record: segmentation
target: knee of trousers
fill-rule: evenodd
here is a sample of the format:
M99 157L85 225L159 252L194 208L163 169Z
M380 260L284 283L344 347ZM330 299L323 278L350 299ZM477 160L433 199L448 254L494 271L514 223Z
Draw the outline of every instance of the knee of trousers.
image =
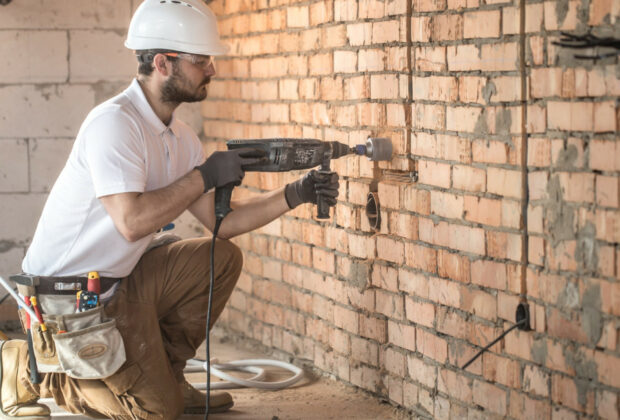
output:
M215 244L218 255L225 255L226 260L221 274L227 275L236 281L241 272L243 264L243 254L239 247L229 240L224 240L218 239Z

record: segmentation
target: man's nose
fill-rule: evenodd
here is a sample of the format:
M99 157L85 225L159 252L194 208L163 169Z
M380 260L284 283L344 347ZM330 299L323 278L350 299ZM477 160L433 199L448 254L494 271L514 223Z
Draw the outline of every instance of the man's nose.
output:
M211 77L216 75L216 71L215 64L214 60L211 60L208 66L206 67L205 72L207 76Z

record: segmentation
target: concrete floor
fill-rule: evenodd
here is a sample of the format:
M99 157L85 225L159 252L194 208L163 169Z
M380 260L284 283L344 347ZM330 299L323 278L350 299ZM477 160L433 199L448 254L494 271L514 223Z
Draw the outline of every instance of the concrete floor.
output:
M252 389L239 389L227 391L232 394L235 404L231 410L225 413L209 415L210 420L328 420L403 420L413 418L405 412L381 402L365 393L324 377L314 377L310 374L292 387L287 389L275 391ZM222 340L221 334L216 331L212 338L211 347L211 357L223 362L234 360L264 358L271 358L255 350L245 349L227 340ZM76 420L87 419L87 417L69 414L56 406L53 401L48 399L40 401L51 407L53 420ZM289 372L278 368L266 367L268 380L282 380L290 376ZM206 383L205 373L188 373L187 377L190 383ZM203 415L187 416L180 417L184 420L201 420ZM202 359L206 358L204 344L196 356ZM212 381L219 380L212 376ZM241 372L241 375L250 376Z

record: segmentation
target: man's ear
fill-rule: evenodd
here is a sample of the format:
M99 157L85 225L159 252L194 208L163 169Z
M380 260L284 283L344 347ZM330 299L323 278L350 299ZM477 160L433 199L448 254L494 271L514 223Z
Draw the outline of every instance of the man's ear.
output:
M153 59L153 65L155 68L155 70L164 76L168 76L170 73L170 69L168 66L169 60L167 60L166 56L162 54L156 54L154 58Z

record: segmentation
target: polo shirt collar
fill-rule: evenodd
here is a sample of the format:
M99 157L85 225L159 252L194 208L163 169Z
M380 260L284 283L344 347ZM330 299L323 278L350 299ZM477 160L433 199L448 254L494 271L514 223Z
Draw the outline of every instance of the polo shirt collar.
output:
M127 95L138 111L143 117L147 125L150 126L154 133L161 135L169 129L170 129L177 138L179 134L179 123L175 116L175 112L173 112L171 120L169 124L166 126L156 114L149 103L138 81L135 78L126 90Z

